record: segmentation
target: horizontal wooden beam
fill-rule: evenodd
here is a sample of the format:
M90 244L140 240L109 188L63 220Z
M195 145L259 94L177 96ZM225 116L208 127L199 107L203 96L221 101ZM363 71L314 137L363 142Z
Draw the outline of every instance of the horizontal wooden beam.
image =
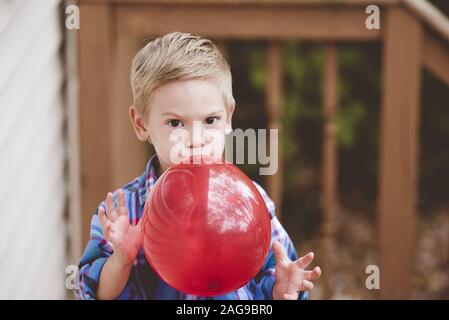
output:
M373 4L383 6L400 4L401 0L376 0L374 4L372 0L78 0L79 3L112 3L122 5L129 5L139 4L150 5L227 5L225 6L234 5L232 6L238 5L273 6L299 6L358 6L358 7L371 5Z
M441 38L437 37L427 34L424 40L423 61L424 66L449 87L449 45L443 42Z
M401 0L408 9L428 25L435 31L445 38L446 41L449 41L449 20L438 8L433 5L428 1L423 0Z
M380 30L368 30L365 26L366 12L358 8L318 7L311 8L269 7L240 7L230 6L224 7L202 6L198 7L184 6L169 7L163 6L117 6L117 21L120 32L124 31L128 34L143 38L180 30L197 33L217 39L254 39L275 40L298 39L304 40L323 41L376 40L380 38Z

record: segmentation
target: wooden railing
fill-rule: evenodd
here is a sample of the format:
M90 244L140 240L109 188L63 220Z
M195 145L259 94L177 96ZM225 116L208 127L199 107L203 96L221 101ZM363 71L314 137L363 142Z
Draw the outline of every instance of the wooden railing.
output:
M146 39L173 31L195 32L216 40L225 52L225 41L258 39L268 41L268 72L266 94L267 127L282 129L280 118L282 106L282 72L281 63L282 41L293 39L326 43L322 93L322 104L325 117L322 166L323 234L324 276L332 273L332 253L334 249L335 219L337 204L337 147L334 117L338 109L338 41L383 41L383 52L380 144L380 167L378 200L381 285L381 298L408 298L410 291L411 267L416 209L418 142L420 99L421 67L425 67L449 86L449 21L433 7L423 0L239 0L95 0L80 0L81 26L79 34L80 111L83 239L87 241L92 212L108 192L137 176L145 165L146 148L135 139L127 114L127 108L132 102L129 78L131 60ZM281 208L282 182L283 178L282 153L280 149L279 172L268 178L266 188L273 199ZM368 30L365 26L365 7L376 3L381 9L381 30ZM331 293L329 278L325 277L327 296Z

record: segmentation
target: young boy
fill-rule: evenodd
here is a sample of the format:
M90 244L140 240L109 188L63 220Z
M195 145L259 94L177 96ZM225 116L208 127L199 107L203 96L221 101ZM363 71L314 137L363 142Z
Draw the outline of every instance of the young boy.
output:
M154 39L138 52L133 61L131 75L134 104L130 107L129 112L137 138L153 144L156 154L149 159L144 174L113 193L108 193L106 199L102 202L93 216L91 227L91 236L79 265L80 271L80 287L76 294L83 299L206 299L202 297L185 294L171 287L156 275L147 261L142 248L142 235L139 221L142 216L144 204L158 177L173 164L172 150L176 142L169 138L175 130L183 129L190 133L189 138L184 141L186 150L191 154L198 154L209 144L218 143L192 131L195 123L200 124L201 130L213 129L223 136L232 132L231 121L235 105L232 93L232 82L230 68L212 41L193 34L176 32ZM313 258L313 252L298 259L292 242L275 215L275 206L260 185L255 184L263 197L270 213L272 233L272 245L265 262L259 273L239 290L211 299L307 299L307 291L313 290L313 282L322 274L319 267L306 271ZM223 144L217 146L223 154Z

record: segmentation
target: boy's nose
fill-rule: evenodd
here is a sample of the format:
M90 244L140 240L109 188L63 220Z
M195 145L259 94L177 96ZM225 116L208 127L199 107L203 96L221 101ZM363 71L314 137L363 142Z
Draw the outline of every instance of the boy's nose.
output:
M204 140L203 141L202 137L198 138L195 138L191 137L187 144L187 147L191 149L202 147L205 145Z
M195 123L194 124L192 128L192 129L189 133L189 138L187 142L188 143L187 147L193 149L191 148L196 148L204 146L205 142L204 141L204 134L201 124Z

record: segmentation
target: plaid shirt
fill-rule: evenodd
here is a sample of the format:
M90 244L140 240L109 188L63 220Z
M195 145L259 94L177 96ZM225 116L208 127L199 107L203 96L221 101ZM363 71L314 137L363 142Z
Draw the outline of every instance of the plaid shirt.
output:
M259 273L244 286L233 292L224 295L211 297L203 297L182 293L166 283L153 271L144 254L143 250L140 250L131 270L129 278L125 287L117 299L140 299L203 300L207 299L220 300L255 300L272 299L272 291L275 280L275 258L270 246L268 255ZM101 270L108 258L113 252L112 244L104 239L102 227L99 222L97 209L91 221L90 239L79 264L80 276L80 286L76 293L80 299L95 299L99 282ZM144 174L121 188L124 192L131 225L136 225L143 214L143 208L149 192L157 180L156 172L157 156L155 155L149 159ZM271 242L278 240L284 247L291 261L297 259L296 251L288 235L275 216L275 206L262 187L254 182L265 201L270 214L272 234ZM302 292L298 298L302 300L307 299L307 292ZM116 205L117 192L114 192L114 201ZM105 200L99 204L105 208Z

